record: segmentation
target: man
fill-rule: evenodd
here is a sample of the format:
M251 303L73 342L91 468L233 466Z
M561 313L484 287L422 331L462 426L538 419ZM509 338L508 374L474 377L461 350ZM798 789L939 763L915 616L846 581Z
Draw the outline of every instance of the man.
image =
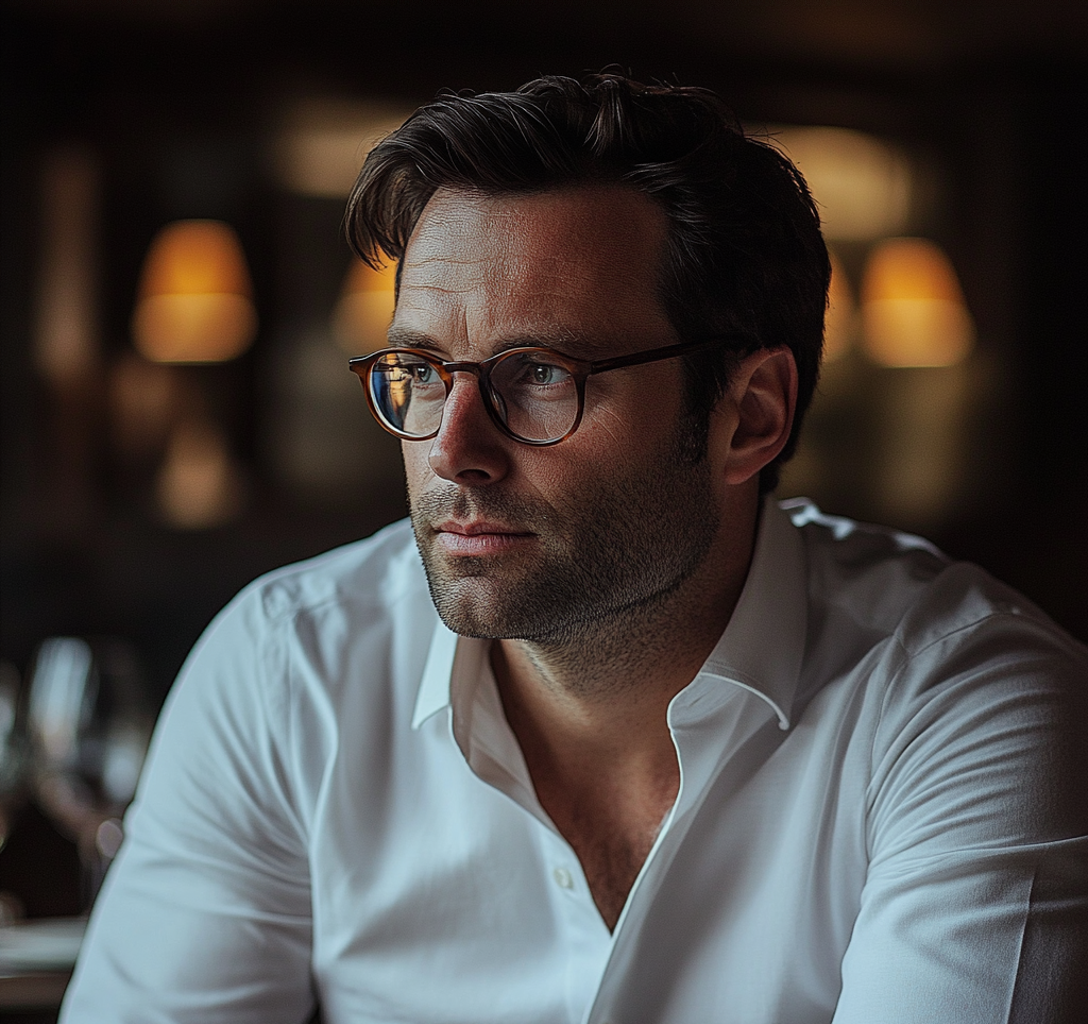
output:
M444 97L422 109L370 155L349 205L348 232L364 259L398 259L398 298L387 350L353 362L376 417L402 439L412 517L376 537L258 581L225 611L194 650L165 712L122 851L95 912L64 1020L303 1022L314 1009L330 1022L735 1022L739 1024L1039 1021L1073 1019L1087 900L1084 790L1069 783L1083 749L1086 652L1022 599L971 566L952 564L922 541L824 516L805 502L777 504L768 497L815 385L829 267L813 205L796 170L771 148L745 137L710 93L598 76L583 82L543 78L512 94Z

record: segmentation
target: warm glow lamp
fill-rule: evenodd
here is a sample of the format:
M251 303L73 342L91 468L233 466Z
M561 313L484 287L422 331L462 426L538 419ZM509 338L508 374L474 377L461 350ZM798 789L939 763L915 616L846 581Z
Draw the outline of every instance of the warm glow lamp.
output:
M386 336L394 311L395 264L376 271L360 260L355 260L350 268L334 314L333 324L334 334L339 345L351 356L368 354L386 345Z
M878 365L893 367L950 366L967 357L974 342L974 327L951 262L935 242L921 238L891 238L879 243L871 253L863 278L861 308L864 349Z
M893 147L870 135L842 128L820 126L783 128L775 132L775 139L801 170L820 210L823 233L827 239L842 241L868 241L901 232L909 217L913 187L911 166L905 156Z
M176 221L164 227L153 241L144 264L132 329L137 350L151 361L163 363L217 363L234 359L248 349L256 335L257 319L252 297L252 287L242 247L234 230L224 222L209 220Z

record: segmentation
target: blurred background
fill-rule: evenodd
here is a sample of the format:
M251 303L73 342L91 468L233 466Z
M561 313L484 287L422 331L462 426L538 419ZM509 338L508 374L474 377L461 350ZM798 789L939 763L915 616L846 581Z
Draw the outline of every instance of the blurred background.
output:
M214 613L257 573L366 535L405 512L397 445L373 424L345 357L379 346L392 303L389 279L354 265L340 232L344 199L369 145L439 89L510 89L541 73L581 74L614 63L638 77L709 86L721 92L748 126L770 133L804 170L822 207L835 262L828 361L802 447L779 493L808 493L827 510L923 532L953 555L974 560L1016 586L1082 639L1088 638L1086 244L1088 8L1074 0L737 0L553 0L548 5L324 0L3 0L2 11L3 148L0 157L2 500L0 504L0 733L8 736L7 843L0 851L0 884L11 916L75 914L88 899L79 835L17 764L35 759L30 687L41 666L97 665L102 679L124 679L131 722L154 715L189 647ZM40 646L50 637L115 638L105 647Z

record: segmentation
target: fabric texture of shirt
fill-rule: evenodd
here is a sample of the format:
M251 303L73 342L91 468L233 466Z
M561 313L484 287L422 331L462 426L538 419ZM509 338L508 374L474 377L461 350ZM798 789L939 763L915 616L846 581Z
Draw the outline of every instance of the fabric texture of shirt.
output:
M457 638L437 620L408 524L263 578L246 589L210 626L186 663L160 720L120 856L108 874L62 1014L62 1022L302 1024L319 1003L326 1024L938 1024L1070 1021L1088 932L1088 843L1085 817L1087 652L1017 594L968 564L950 562L920 539L821 515L811 504L766 502L745 588L724 634L696 678L672 700L667 715L680 766L680 791L611 934L596 909L577 857L542 809L503 711L484 641Z

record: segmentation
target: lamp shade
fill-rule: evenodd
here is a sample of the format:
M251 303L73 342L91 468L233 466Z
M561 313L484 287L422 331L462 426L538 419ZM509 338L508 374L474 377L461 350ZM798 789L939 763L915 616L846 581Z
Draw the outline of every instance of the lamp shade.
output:
M152 361L166 363L217 363L236 358L249 348L256 334L257 320L252 297L252 286L242 246L234 230L224 222L209 220L176 221L163 228L153 241L144 263L132 328L135 344L140 353Z
M891 238L875 246L867 263L862 286L863 345L868 355L878 364L891 367L946 366L958 363L968 355L974 343L974 326L950 260L936 243L922 238Z

